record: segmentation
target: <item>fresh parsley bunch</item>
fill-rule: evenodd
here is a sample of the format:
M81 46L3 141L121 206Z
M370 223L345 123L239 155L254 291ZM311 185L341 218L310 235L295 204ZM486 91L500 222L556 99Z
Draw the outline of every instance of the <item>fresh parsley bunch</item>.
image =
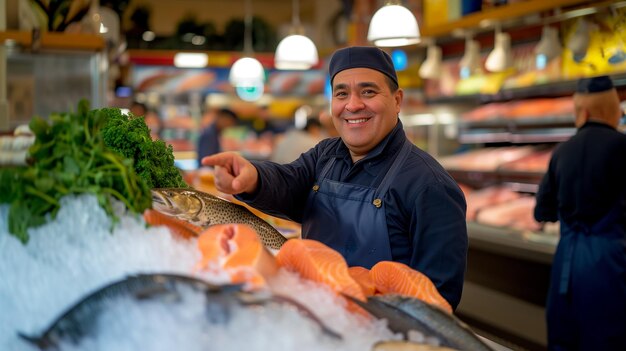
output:
M125 157L107 147L104 141L102 131L109 119L106 109L89 110L89 103L84 100L79 103L76 113L63 113L50 115L50 123L38 117L33 118L29 125L36 138L29 150L29 166L23 167L0 169L0 202L10 203L8 221L9 231L25 243L29 240L27 229L45 224L48 216L54 220L60 207L59 200L66 195L87 193L94 194L109 216L117 220L112 208L111 197L123 202L130 211L141 213L151 206L151 195L149 186L138 175L133 166L133 159Z

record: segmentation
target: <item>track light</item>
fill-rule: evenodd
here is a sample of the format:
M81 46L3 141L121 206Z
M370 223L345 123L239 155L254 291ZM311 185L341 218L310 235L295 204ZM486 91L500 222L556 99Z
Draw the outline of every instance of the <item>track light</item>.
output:
M536 60L536 69L544 69L549 61L555 58L560 56L562 51L562 47L559 40L558 33L557 29L546 25L543 27L542 36L539 42L535 48Z
M509 33L501 32L498 27L495 34L495 45L493 49L488 56L485 64L485 68L491 72L501 72L512 66L513 62L511 50L511 41Z
M479 42L468 37L465 43L465 52L459 63L459 74L462 79L466 79L479 70L480 70L481 66L480 46Z
M419 69L419 76L424 79L435 79L440 77L442 68L442 53L441 48L432 43L428 45L427 52L426 60L422 64Z

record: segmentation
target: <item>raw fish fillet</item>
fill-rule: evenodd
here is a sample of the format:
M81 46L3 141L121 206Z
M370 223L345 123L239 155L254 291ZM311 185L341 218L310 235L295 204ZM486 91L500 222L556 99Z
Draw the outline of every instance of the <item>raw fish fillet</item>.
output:
M304 278L328 285L332 289L338 293L342 293L360 300L365 301L365 296L360 286L349 274L347 263L341 254L322 243L314 240L306 239L289 239L281 248L276 256L278 265L292 271L298 272Z
M202 232L198 239L198 247L203 257L199 265L200 269L218 270L222 269L228 273L233 284L246 284L246 288L254 289L266 287L266 280L276 274L278 267L275 258L263 245L258 235L252 227L244 224L221 224L211 226Z
M450 305L439 293L433 282L427 276L403 263L388 261L381 261L372 267L370 271L370 275L374 282L377 291L383 294L398 294L404 296L417 298L425 302L436 306L452 314L452 309Z
M466 197L467 206L466 215L466 219L471 221L475 220L478 213L483 209L492 206L508 202L520 198L521 194L503 186L492 186L469 193Z
M536 203L536 199L531 196L525 196L514 200L494 206L482 209L476 216L476 221L480 223L486 224L499 227L507 227L520 230L540 231L542 225L534 219L533 212Z
M349 274L361 287L365 296L372 296L375 294L376 290L374 282L371 277L368 269L363 267L358 266L348 267Z

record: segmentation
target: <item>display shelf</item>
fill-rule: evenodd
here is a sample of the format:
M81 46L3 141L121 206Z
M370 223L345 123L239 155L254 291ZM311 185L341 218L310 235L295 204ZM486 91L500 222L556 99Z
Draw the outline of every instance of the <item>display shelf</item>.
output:
M482 121L463 121L459 122L459 141L465 144L488 143L510 143L514 144L527 143L548 143L561 142L568 139L576 133L576 129L574 123L574 115L570 116L554 116L519 118L514 119L506 118L497 118L497 117Z
M502 184L509 187L514 191L534 193L545 174L542 172L529 172L504 170L486 171L451 169L446 170L457 182L476 188L483 188L489 186Z
M493 94L474 94L447 96L440 96L426 97L424 101L428 104L465 104L470 103L479 104L536 98L544 98L570 96L575 93L578 79L565 80L543 83L525 87L503 88L497 93ZM618 89L626 89L626 73L610 74L614 85Z
M516 131L511 132L507 131L479 130L460 130L458 138L459 142L466 144L502 143L520 144L537 143L551 143L562 142L567 140L577 132L574 126L569 128L532 129L528 130Z
M511 257L542 263L551 264L558 242L558 236L554 235L531 232L524 232L509 228L495 227L474 222L468 222L467 224L470 247L478 248Z
M44 49L61 49L78 50L97 51L102 50L105 46L105 42L102 36L95 34L73 33L49 32L39 32L40 39L39 48ZM14 40L19 46L29 47L33 47L33 39L36 34L26 31L5 31L0 33L0 42L4 43L8 40Z
M554 10L563 7L585 4L596 6L600 3L612 3L604 1L604 2L584 0L553 0L549 1L539 0L531 0L512 3L510 4L492 8L466 15L457 20L441 24L430 26L425 25L420 28L422 36L427 37L440 37L452 35L455 30L464 29L473 29L482 27L491 23L504 21L529 15L534 15L544 11Z

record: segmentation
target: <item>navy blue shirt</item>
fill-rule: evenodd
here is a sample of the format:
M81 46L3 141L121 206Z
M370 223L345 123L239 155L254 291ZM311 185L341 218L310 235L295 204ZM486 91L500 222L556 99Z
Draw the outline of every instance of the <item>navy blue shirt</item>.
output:
M411 152L400 169L396 178L384 198L387 225L393 260L404 263L426 275L434 282L442 296L455 308L460 301L465 270L468 242L465 218L466 204L463 193L456 183L435 159L414 145ZM353 163L348 149L340 138L325 139L292 163L284 165L268 162L253 162L259 173L259 181L256 194L237 194L238 199L266 213L301 223L306 215L304 210L307 198L323 167L330 158L338 159L327 177L332 180L372 187L378 187L394 159L393 155L399 152L406 138L402 125L399 121L392 132L364 158Z
M615 204L621 204L623 210L621 223L626 225L626 206L623 202L626 196L626 136L608 125L594 122L586 122L573 137L556 148L550 161L548 170L543 178L536 196L537 202L534 212L535 219L541 222L562 220L571 226L578 222L587 225L592 225L602 218Z

